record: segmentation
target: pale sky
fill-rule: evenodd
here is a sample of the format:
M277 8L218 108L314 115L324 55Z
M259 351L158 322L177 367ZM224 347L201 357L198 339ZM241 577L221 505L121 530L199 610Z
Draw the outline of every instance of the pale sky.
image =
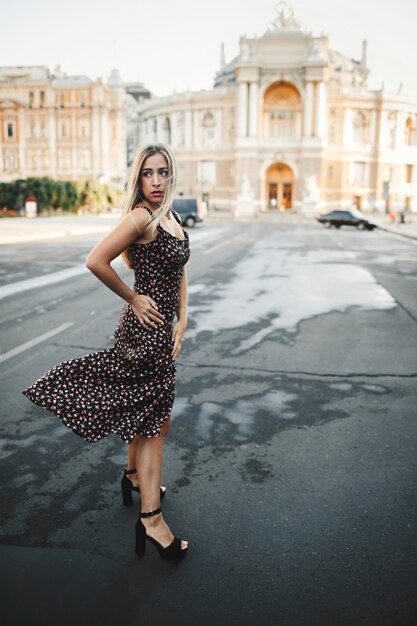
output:
M261 36L276 17L276 1L260 0L149 0L116 0L74 0L62 3L56 0L0 0L0 12L2 25L0 41L0 65L47 65L52 72L57 63L69 74L85 74L94 79L100 76L106 78L112 68L117 68L123 80L140 81L157 96L169 95L174 91L211 89L220 63L220 45L224 42L227 62L237 55L240 35ZM295 0L291 3L296 17L316 36L322 32L328 35L330 47L350 57L360 60L362 39L368 39L368 65L371 71L368 81L369 88L379 88L383 80L387 90L396 92L403 81L403 92L417 101L417 2L413 0L398 0L388 3L378 0L351 0L348 4L329 0Z

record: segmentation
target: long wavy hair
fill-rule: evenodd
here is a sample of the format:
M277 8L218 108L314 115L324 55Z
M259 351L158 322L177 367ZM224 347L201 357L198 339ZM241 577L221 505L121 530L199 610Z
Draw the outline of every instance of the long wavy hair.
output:
M149 231L153 237L158 225L161 221L168 213L172 204L177 178L177 174L178 170L176 160L172 151L166 144L160 143L146 145L138 149L133 162L123 202L121 220L135 207L141 203L147 205L148 201L143 194L140 183L142 170L145 162L147 158L158 153L164 156L167 163L168 175L166 180L165 191L161 204L158 209L153 210L153 214L150 218L148 224ZM129 247L120 254L128 268L133 269L133 262L130 255Z

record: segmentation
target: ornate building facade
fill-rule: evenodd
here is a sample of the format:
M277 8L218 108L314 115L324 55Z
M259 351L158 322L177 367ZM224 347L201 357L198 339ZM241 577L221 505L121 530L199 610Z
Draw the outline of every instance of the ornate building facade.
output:
M118 81L105 83L100 79L94 81L86 76L68 76L62 73L58 65L53 75L46 66L26 66L22 67L0 67L0 179L5 181L32 176L47 176L62 180L74 180L97 179L104 183L122 187L126 178L126 91Z
M364 41L360 60L353 60L330 48L327 36L314 36L296 20L291 8L280 2L277 17L269 29L259 38L240 37L240 54L226 65L222 48L221 67L215 78L213 89L177 94L167 97L150 99L138 107L140 143L160 141L170 144L178 157L180 172L178 191L185 195L198 195L212 207L227 208L234 212L263 211L273 209L305 211L356 206L365 210L385 206L386 202L417 210L417 103L396 94L387 93L384 89L372 90L367 87L368 68Z

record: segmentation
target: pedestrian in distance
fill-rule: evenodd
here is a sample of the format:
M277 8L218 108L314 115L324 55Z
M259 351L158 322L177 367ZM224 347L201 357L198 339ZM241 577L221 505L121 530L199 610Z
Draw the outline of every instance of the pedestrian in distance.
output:
M187 283L186 264L190 255L188 233L182 229L180 216L171 209L176 181L177 166L174 155L167 145L159 143L143 146L135 155L125 196L121 220L91 251L86 258L86 266L105 285L125 301L114 335L114 346L57 364L22 392L32 402L54 413L69 428L87 442L93 443L114 432L127 444L128 457L121 483L123 504L132 505L132 491L138 491L141 499L140 516L135 525L135 551L140 556L144 556L147 540L154 544L162 558L177 561L187 554L188 542L174 536L162 515L161 500L167 490L160 485L163 463L163 443L171 423L171 413L175 395L176 365L187 324ZM135 281L132 290L120 277L110 264L119 254L134 273Z

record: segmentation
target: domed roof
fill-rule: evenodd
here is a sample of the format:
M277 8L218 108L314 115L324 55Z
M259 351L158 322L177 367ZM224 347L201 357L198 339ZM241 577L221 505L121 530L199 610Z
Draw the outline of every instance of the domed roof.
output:
M214 83L214 87L222 86L225 82L228 85L235 84L236 80L234 71L234 67L239 57L237 56L224 66L224 68L218 71L215 76Z
M328 50L329 56L329 63L335 71L352 72L360 67L360 62L353 59L351 59L339 52L331 49Z

